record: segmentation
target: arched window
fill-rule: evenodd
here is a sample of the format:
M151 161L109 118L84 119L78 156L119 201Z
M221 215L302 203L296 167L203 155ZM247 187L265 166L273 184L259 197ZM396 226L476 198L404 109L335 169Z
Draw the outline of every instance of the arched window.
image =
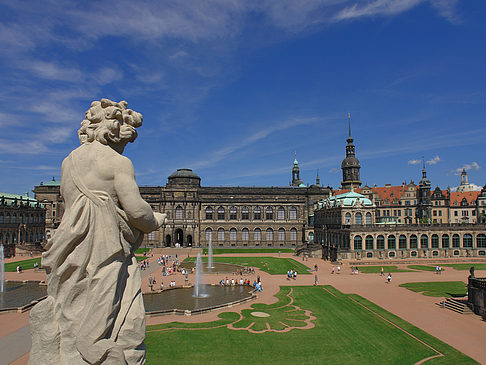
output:
M175 212L175 219L179 219L179 220L183 219L183 208L181 206L177 206Z
M261 208L259 207L255 207L253 212L254 214L254 220L260 220L262 219L261 214Z
M431 248L439 248L439 236L437 234L433 234L431 238Z
M371 213L367 212L369 213L366 213L366 225L371 225L372 223L372 217Z
M271 207L267 207L265 211L265 214L266 220L273 220L273 208Z
M453 247L454 248L459 248L460 246L460 238L458 234L454 234L453 237L452 241Z
M17 217L16 213L13 213L12 216L12 223L18 223L17 218Z
M478 234L476 240L476 244L477 248L486 248L486 235L484 234Z
M211 220L213 219L213 211L212 207L208 207L210 206L206 207L205 212L206 215L206 219Z
M206 242L207 241L212 240L212 230L211 228L207 228L205 231Z
M297 218L297 209L294 207L290 207L289 214L289 219L292 220L296 220Z
M410 237L410 249L417 249L418 247L418 239L416 235L414 234L413 233Z
M290 240L293 241L297 241L297 229L295 228L291 228L290 233Z
M442 248L448 248L450 247L449 244L450 246L449 235L447 234L443 234L442 237Z
M242 220L249 220L249 208L247 206L243 206L245 207L242 207Z
M7 213L6 216L5 223L7 223L7 224L11 223L11 217L9 213Z
M260 228L256 228L254 231L254 241L261 241L261 230Z
M267 228L266 233L266 241L273 241L273 229L269 228Z
M219 228L217 233L218 241L224 241L225 237L225 230L223 228Z
M22 214L19 214L19 223L22 224L24 223L24 218ZM27 222L25 223L28 223L28 214L27 217Z
M31 214L30 217L30 223L34 223L34 214Z
M280 228L278 231L278 240L281 241L285 241L285 230L284 228Z
M346 225L350 225L351 223L351 215L349 212L345 214L345 220L344 224Z
M426 234L422 234L420 240L420 247L423 248L428 248L429 244L429 239L427 235Z
M230 215L230 220L236 220L237 218L237 208L233 206L230 209L229 213Z
M355 236L354 239L354 250L362 250L362 237L360 236Z
M472 236L471 234L464 234L463 239L463 247L466 248L471 248L473 247L473 243Z
M217 214L218 220L224 220L225 218L225 210L224 208L220 206L217 210Z
M242 240L244 241L248 241L249 239L249 232L248 228L243 228L242 233Z
M371 235L367 235L365 239L365 246L366 250L373 250L374 248L374 240L372 236Z
M356 212L355 219L355 224L358 225L362 225L363 221L362 223L362 215L359 211L357 214Z
M378 250L382 250L385 249L385 239L383 235L379 235L377 238L377 248Z
M285 218L285 211L283 207L281 205L279 208L278 206L277 213L277 220L284 220Z
M389 235L387 241L388 241L387 244L388 249L396 249L396 239L394 235Z
M406 249L407 247L407 239L405 235L400 235L399 238L399 249Z
M237 237L237 230L235 228L231 228L230 231L230 241L236 241Z

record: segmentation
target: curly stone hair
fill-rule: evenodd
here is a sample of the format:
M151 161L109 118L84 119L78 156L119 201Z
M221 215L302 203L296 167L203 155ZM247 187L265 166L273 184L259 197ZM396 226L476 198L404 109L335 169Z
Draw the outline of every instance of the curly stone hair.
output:
M139 113L127 108L127 101L114 102L108 99L101 99L101 101L93 101L90 108L85 114L85 120L81 123L81 127L78 131L78 136L81 144L90 143L96 140L103 144L110 142L117 144L123 142L133 142L137 136L136 128L141 126L143 121L143 116Z

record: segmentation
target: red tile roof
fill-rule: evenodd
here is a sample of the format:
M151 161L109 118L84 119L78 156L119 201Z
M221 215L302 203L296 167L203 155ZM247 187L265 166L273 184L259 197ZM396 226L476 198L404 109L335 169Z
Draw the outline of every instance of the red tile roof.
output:
M460 206L461 202L464 198L468 201L469 204L474 203L481 192L479 191L471 191L469 192L451 192L450 200L450 204L451 206L455 206L454 202L457 202L457 206Z

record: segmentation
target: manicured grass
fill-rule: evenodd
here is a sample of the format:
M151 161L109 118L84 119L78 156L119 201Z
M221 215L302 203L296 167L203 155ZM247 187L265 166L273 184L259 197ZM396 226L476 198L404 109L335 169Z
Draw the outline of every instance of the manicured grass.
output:
M147 256L136 256L137 261L139 262L144 260L147 259Z
M134 255L145 255L146 252L150 251L150 248L139 248L137 249L136 249L134 253L136 254Z
M446 344L361 297L357 295L346 295L330 286L318 287L302 286L300 287L282 287L276 298L280 300L272 305L252 304L253 309L242 310L242 316L226 313L219 316L219 320L206 323L173 323L147 327L147 364L171 363L184 364L325 364L414 364L423 359L437 354L434 350L415 339L411 334L441 352L445 356L429 360L426 364L475 364L473 360ZM308 329L299 329L310 319L304 310L310 310L316 319L312 321L316 327ZM257 317L250 315L254 310L269 314L269 317ZM266 329L281 330L287 327L294 328L287 332L271 332ZM245 328L249 327L255 331L265 331L262 333L251 333ZM408 331L405 332L387 322L387 320ZM240 330L235 330L227 328L228 322ZM288 295L294 298L292 304Z
M399 285L408 289L415 292L422 292L423 295L437 297L462 297L466 294L467 288L466 283L459 281L450 281L446 282L422 282L406 283Z
M27 270L35 268L33 267L34 263L38 263L40 268L41 261L41 257L36 257L38 258L33 258L25 260L17 261L15 262L5 263L5 272L15 272L18 265L22 266L22 270Z
M411 269L425 271L434 271L435 273L436 266L418 265L408 265L407 267ZM443 271L445 270L443 266L441 266L441 270Z
M456 270L469 270L471 266L475 266L475 270L486 270L486 263L462 263L460 264L444 264L443 266L451 267L455 269Z
M289 249L284 248L280 249L276 248L269 249L271 248L244 248L240 249L230 248L213 248L213 254L217 254L240 253L279 253L277 252L286 253L293 253L295 249ZM208 249L204 248L206 249L203 249L203 254L206 255L208 254Z
M212 258L214 262L218 262L234 264L253 267L257 267L264 271L273 275L281 275L285 274L290 270L296 270L298 274L309 274L308 270L311 269L293 259L287 258L263 257L222 257L220 256ZM193 261L196 259L192 257L191 258L187 258L183 261ZM202 260L207 263L207 257L203 257Z
M360 273L379 273L381 272L381 268L383 267L384 271L385 274L393 272L410 272L413 270L401 269L397 268L397 266L362 266L358 266L358 269Z

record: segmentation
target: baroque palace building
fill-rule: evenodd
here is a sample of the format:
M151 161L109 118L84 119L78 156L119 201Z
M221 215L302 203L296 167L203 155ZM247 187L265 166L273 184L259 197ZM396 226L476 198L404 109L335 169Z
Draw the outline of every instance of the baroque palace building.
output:
M422 178L417 186L413 181L398 186L370 187L366 185L360 189L359 169L360 165L355 155L353 141L349 132L346 156L342 163L343 179L341 190L333 191L332 195L315 203L314 220L315 242L322 245L322 257L329 260L352 259L376 259L452 257L486 257L486 186L480 191L470 191L466 170L461 173L461 185L454 193L451 189L441 190L438 186L431 192L431 182L428 180L424 162L422 172Z
M318 176L314 185L305 186L299 176L299 165L296 158L292 167L292 181L290 187L209 187L201 186L201 178L190 169L179 169L168 177L168 183L164 186L140 186L141 195L151 206L154 211L167 214L167 223L157 231L145 235L143 245L150 247L207 247L210 239L214 247L258 247L291 248L313 237L313 227L308 218L313 215L314 202L329 197L331 187L321 187ZM47 183L42 183L34 188L35 195L46 207L46 237L50 236L61 220L63 209L59 183L54 180Z
M20 195L0 193L0 244L4 246L4 253L6 257L14 256L17 249L31 250L36 247L40 247L40 243L44 241L45 223L45 211L44 206L34 199L26 195Z

